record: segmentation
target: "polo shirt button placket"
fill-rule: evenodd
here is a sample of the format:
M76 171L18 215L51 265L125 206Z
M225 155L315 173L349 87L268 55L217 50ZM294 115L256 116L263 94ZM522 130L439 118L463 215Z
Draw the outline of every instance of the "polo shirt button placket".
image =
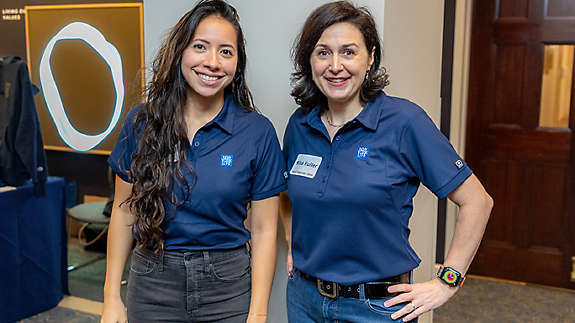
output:
M326 189L326 181L327 175L323 175L321 178L320 183L322 183L318 186L320 186L319 192L318 190L318 195L320 198L323 197L324 194ZM327 160L326 167L326 171L330 170L329 169L329 160Z
M194 165L197 158L198 154L199 141L194 141L192 145L191 146L192 149L191 150L192 157L191 160Z
M195 167L195 163L198 157L198 149L200 145L201 135L199 131L194 135L193 141L190 145L191 158L190 161L191 162L193 167Z

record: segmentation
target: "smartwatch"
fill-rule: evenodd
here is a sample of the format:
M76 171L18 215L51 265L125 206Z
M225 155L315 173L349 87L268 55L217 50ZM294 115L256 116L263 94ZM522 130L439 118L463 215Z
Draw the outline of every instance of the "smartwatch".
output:
M441 266L438 271L437 276L441 281L451 287L453 287L462 286L465 280L465 276L462 276L462 274L456 270L450 267L445 266Z

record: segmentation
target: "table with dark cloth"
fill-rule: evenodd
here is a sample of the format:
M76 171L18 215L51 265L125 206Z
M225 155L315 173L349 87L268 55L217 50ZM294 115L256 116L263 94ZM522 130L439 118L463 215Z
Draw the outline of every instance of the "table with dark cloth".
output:
M13 322L46 310L56 306L67 291L67 239L65 227L65 208L66 184L63 178L49 177L44 196L34 196L33 184L26 184L13 190L0 193L0 322Z

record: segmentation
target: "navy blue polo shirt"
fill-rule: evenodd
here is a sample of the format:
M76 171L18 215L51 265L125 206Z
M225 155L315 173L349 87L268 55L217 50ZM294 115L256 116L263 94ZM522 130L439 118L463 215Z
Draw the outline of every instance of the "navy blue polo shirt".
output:
M217 116L197 131L193 141L188 148L186 158L195 171L197 178L195 183L191 173L183 170L189 184L194 184L187 201L177 208L165 200L167 215L164 225L167 236L166 243L166 250L196 250L229 249L244 245L251 237L243 222L246 218L246 204L252 200L261 200L278 194L286 189L284 173L285 163L274 127L269 120L260 114L248 111L239 106L231 96L227 96L223 107ZM117 175L127 182L134 182L129 174L133 154L137 154L137 143L143 128L139 125L134 129L133 122L137 113L143 106L138 106L128 113L118 140L108 160L109 164ZM182 187L177 187L176 194L182 198Z
M406 100L388 96L382 92L376 99L368 103L357 117L339 129L331 143L327 130L323 124L317 107L308 112L301 108L292 115L284 135L284 153L289 174L288 189L293 211L292 228L292 251L294 266L305 273L325 280L346 284L373 281L400 274L416 268L421 261L409 244L409 220L413 209L412 200L421 182L440 198L444 198L466 180L472 172L431 120L419 106Z

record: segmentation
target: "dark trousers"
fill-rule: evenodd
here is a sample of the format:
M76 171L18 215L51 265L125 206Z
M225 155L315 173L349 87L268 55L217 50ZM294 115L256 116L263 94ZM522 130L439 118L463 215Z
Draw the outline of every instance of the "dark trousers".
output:
M248 314L251 294L251 280L250 255L244 246L238 249L221 251L167 252L157 255L146 249L135 248L132 254L126 304L128 311L128 319L130 323L151 322L223 322L228 323L245 322Z

